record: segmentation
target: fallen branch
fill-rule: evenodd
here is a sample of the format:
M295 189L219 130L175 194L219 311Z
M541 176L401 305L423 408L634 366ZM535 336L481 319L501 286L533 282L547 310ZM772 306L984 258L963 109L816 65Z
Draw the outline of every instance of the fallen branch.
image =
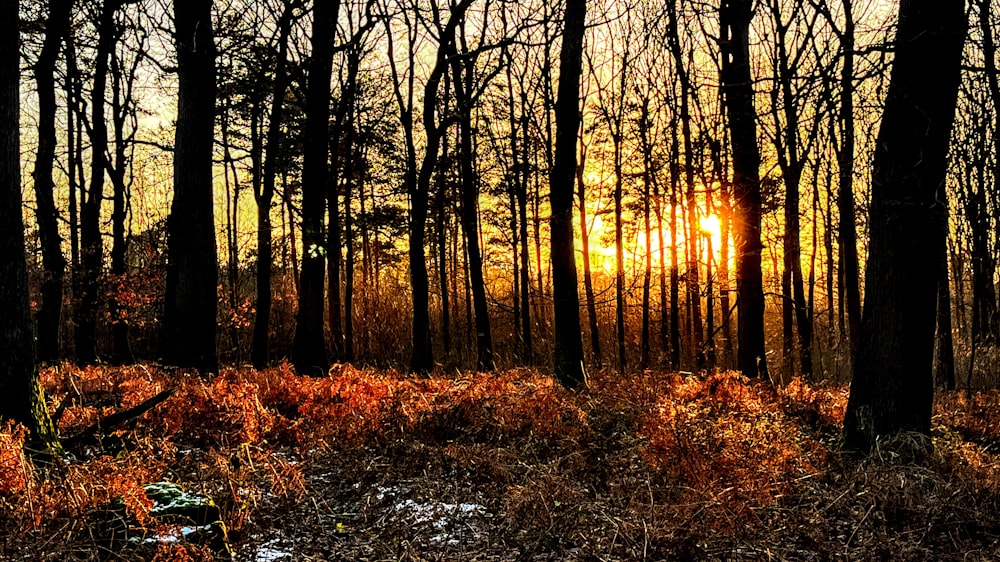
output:
M176 388L169 388L133 407L110 415L97 421L92 425L63 441L63 445L66 447L95 442L97 437L109 435L111 430L146 413L166 400L176 392Z

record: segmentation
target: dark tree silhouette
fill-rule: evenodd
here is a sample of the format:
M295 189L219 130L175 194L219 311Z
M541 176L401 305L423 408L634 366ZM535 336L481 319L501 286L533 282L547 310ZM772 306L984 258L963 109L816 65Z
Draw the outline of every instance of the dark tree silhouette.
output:
M20 422L30 429L34 439L49 449L58 448L58 438L49 416L35 363L33 334L29 304L20 177L20 145L19 140L20 100L19 85L19 25L18 2L11 0L0 0L0 311L0 349L4 350L0 357L0 418Z
M764 340L764 301L761 266L761 194L759 173L760 155L757 143L753 84L750 71L749 46L749 28L753 13L753 2L749 0L722 0L720 14L722 66L721 80L731 139L733 172L732 190L733 200L733 231L737 256L736 286L739 311L738 324L738 367L747 377L768 376Z
M870 213L870 243L866 274L865 300L851 391L844 423L845 448L862 453L870 451L878 438L906 431L929 433L933 396L933 350L938 282L947 234L947 205L939 200L940 188L945 179L950 135L954 118L966 25L964 2L957 0L935 2L904 0L900 5L895 58L875 152Z
M212 0L177 0L174 5L178 82L178 103L174 159L174 193L168 224L168 257L164 315L161 337L163 359L167 364L196 368L206 373L218 370L216 329L218 267L214 215L212 161L216 91L215 49L212 22Z
M51 0L49 6L42 49L34 68L38 97L38 145L33 176L37 203L36 216L40 237L44 275L41 287L41 306L37 315L38 325L38 358L45 362L56 361L60 358L59 329L62 306L63 281L66 262L61 249L61 237L58 230L59 215L55 205L53 172L56 146L56 114L57 108L55 74L57 60L62 43L68 31L72 0Z
M292 27L295 3L285 2L278 24L277 55L273 71L274 75L265 141L262 147L266 152L259 180L254 182L254 195L257 206L257 229L258 257L256 267L256 314L253 327L253 337L251 347L251 361L255 368L264 368L270 360L270 317L272 305L272 277L273 241L271 214L275 192L275 183L282 136L281 125L284 113L285 92L288 86L288 42Z
M79 303L76 312L75 352L78 362L85 364L95 363L98 359L96 334L100 296L100 279L103 268L103 240L100 228L101 209L104 198L104 186L107 167L108 130L105 115L105 94L109 69L109 62L115 41L115 12L121 5L120 0L105 0L101 6L98 21L97 47L94 62L89 137L91 142L90 183L82 200L80 219L81 262Z
M329 125L332 64L336 23L340 3L318 0L313 5L312 53L308 66L306 101L306 116L302 178L303 252L298 308L292 358L294 366L302 374L325 374L329 367L324 332L324 283L325 261L327 251L324 224L329 154Z
M566 0L563 41L561 50L557 100L555 106L556 131L555 154L550 180L552 284L555 328L554 371L556 377L565 387L574 388L586 384L586 374L584 368L572 218L576 159L577 134L580 123L579 95L586 10L586 0Z

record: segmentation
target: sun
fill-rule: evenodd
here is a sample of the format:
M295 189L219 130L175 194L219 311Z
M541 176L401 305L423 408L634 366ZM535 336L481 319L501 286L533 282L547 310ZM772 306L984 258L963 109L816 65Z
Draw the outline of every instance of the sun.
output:
M718 245L721 240L721 231L720 220L718 216L714 214L710 214L700 218L700 228L703 233L711 237L714 244Z

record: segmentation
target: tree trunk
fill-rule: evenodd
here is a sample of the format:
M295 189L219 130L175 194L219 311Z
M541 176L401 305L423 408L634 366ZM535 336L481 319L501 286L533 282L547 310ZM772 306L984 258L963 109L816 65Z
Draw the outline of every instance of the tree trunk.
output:
M98 42L94 67L93 89L92 93L90 138L91 142L91 178L89 188L82 202L81 215L81 294L77 312L75 341L77 361L82 364L94 364L98 359L96 333L96 328L100 296L100 279L103 267L103 241L100 230L100 218L105 176L107 166L107 124L105 118L105 94L110 56L115 42L114 13L118 6L118 0L107 0L103 3L99 19Z
M782 19L782 4L775 0L771 5L776 32L776 52L775 79L778 86L772 94L772 109L776 131L774 141L785 185L783 259L782 283L784 297L782 304L784 339L784 357L786 368L794 373L793 360L796 350L799 354L801 374L807 378L812 375L812 325L805 298L801 259L800 189L803 168L807 157L808 145L802 148L799 132L801 126L797 99L793 92L792 83L795 78L793 66L788 49L787 37L791 23L785 23ZM800 346L795 349L792 321L794 316ZM784 115L784 124L779 117L779 92ZM811 27L807 35L812 36Z
M329 124L333 46L340 1L315 0L313 9L312 52L308 67L302 179L302 245L303 249L298 306L292 356L292 362L300 374L325 376L329 365L324 331L324 266L328 251L324 228L325 195L328 188L329 140Z
M59 449L58 436L49 416L35 361L35 349L29 304L20 177L20 92L19 3L12 0L0 0L0 311L0 347L5 351L0 356L0 419L14 420L28 427L39 446L54 453Z
M996 260L990 244L990 232L993 231L984 193L988 188L982 184L977 190L981 200L981 220L980 224L972 223L974 245L971 257L973 265L973 287L983 295L978 300L980 306L974 311L973 336L985 343L995 343L1000 341L1000 314L998 314L994 277L996 272ZM978 13L979 25L983 40L983 58L989 92L993 107L994 121L992 144L993 162L993 195L1000 194L1000 121L1000 80L996 62L997 48L990 17L993 12L991 0L980 0Z
M114 161L108 170L113 188L112 236L113 242L111 252L112 293L109 305L113 343L112 362L119 365L135 363L135 359L131 347L129 336L129 314L128 305L122 301L122 293L126 290L127 280L126 256L128 241L126 235L126 226L130 189L125 178L127 169L130 165L125 134L125 121L135 108L135 102L132 98L132 82L136 68L125 69L116 55L112 52L112 116L114 131Z
M57 362L60 357L59 332L63 295L63 285L66 262L61 249L62 238L59 234L59 214L55 205L53 172L56 146L56 93L55 72L59 51L68 31L72 0L52 0L49 4L49 11L42 48L34 69L38 98L38 142L34 172L34 188L37 204L36 217L42 250L42 259L44 274L41 286L41 306L37 314L38 328L38 359L43 362Z
M565 27L561 52L557 101L555 105L556 125L556 144L554 162L551 170L550 189L551 215L550 219L553 296L555 325L554 372L557 379L568 389L586 385L579 313L579 304L572 218L573 214L573 186L576 167L576 143L580 122L580 85L586 6L585 0L567 0L564 22Z
M863 314L858 352L844 426L845 449L866 453L872 449L877 439L904 431L930 432L933 391L933 346L936 300L947 233L947 206L939 201L940 187L945 181L950 134L954 118L966 25L964 2L952 0L945 2L903 2L900 6L895 58L874 158L870 222L870 244L865 287L866 303Z
M942 258L939 269L937 300L936 337L937 343L937 359L935 367L935 379L939 385L944 386L947 390L952 391L956 389L956 379L952 321L951 293L950 289L948 265L948 248L946 243L944 249L945 254Z
M670 247L670 352L670 367L674 370L679 370L681 366L681 336L680 332L679 279L678 232L677 226L678 222L677 212L679 203L679 184L680 180L679 157L679 145L677 131L676 117L671 125L672 141L670 155L670 235L671 240Z
M853 182L855 153L854 106L853 102L854 88L854 41L855 27L851 8L852 0L842 0L845 17L845 26L841 39L844 60L841 77L841 148L838 155L839 175L839 189L838 208L840 219L838 231L842 266L841 280L844 294L843 303L846 310L846 324L851 366L856 359L861 320L860 271L857 250L857 240L855 222L855 207Z
M529 163L528 150L530 138L528 130L529 122L526 114L522 114L520 120L522 132L522 162L520 166L520 177L516 196L518 208L519 224L520 258L520 288L522 307L521 313L522 351L522 359L529 365L535 362L532 329L530 299L530 264L527 210L527 203L529 172ZM522 91L522 111L527 111L527 96Z
M218 370L216 333L217 329L217 295L218 267L214 213L212 164L216 91L215 49L212 25L212 0L176 0L174 7L176 44L178 64L178 98L174 161L174 194L168 222L168 259L162 339L164 362L171 365L197 368L206 374Z
M650 335L650 298L652 275L652 246L651 199L653 167L652 154L652 146L649 140L650 119L649 114L649 95L643 97L641 105L641 115L638 127L643 158L642 181L642 194L643 231L645 250L645 266L643 276L642 308L640 348L640 370L649 369L651 352Z
M686 276L687 302L690 309L689 320L697 368L704 369L703 330L701 310L698 253L699 214L696 199L694 174L695 169L689 100L692 89L680 43L675 0L670 0L667 5L668 13L668 42L677 71L680 84L679 115L684 156L684 175L688 213L687 230L685 241L688 258Z
M460 207L462 223L468 241L469 263L469 278L474 306L477 350L477 370L481 372L495 371L492 334L488 311L479 230L479 184L474 165L473 131L472 116L474 70L476 58L466 52L458 53L453 41L449 46L454 89L458 108L460 175L461 179L461 203ZM463 62L459 62L461 55Z
M754 95L749 56L749 29L753 14L753 3L749 0L722 0L720 14L722 67L720 75L731 138L733 158L733 193L734 201L733 226L737 257L736 283L739 312L738 329L738 357L737 368L750 378L768 377L764 337L764 301L761 265L761 196L759 172L760 156L756 135L756 114L753 101Z
M580 221L582 257L584 272L584 281L585 297L589 326L591 347L594 365L600 368L603 362L600 341L599 325L596 310L596 304L590 259L590 238L588 230L588 220L586 206L586 188L584 178L584 171L586 160L586 147L583 143L581 137L580 160L576 170L577 190L577 202L579 210Z

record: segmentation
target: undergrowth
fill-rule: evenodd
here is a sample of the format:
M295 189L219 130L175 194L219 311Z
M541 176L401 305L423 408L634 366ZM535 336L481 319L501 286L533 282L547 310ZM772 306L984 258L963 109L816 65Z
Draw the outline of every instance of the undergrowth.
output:
M588 390L573 394L533 369L415 379L397 373L336 366L323 378L299 377L286 365L262 371L229 368L212 379L150 365L78 368L67 365L42 371L43 380L61 435L71 436L111 413L134 406L168 388L178 389L164 404L102 438L73 448L68 458L36 469L24 457L25 430L9 423L0 428L0 559L14 560L212 560L216 556L205 547L165 542L141 550L110 547L101 533L112 501L121 500L127 513L153 536L170 531L151 517L142 485L166 479L212 496L222 510L238 560L256 560L255 548L280 540L294 560L763 559L989 559L1000 556L1000 423L1000 393L938 396L932 443L913 435L880 444L872 458L858 463L838 453L838 438L847 398L844 387L811 386L797 379L780 389L730 372L699 377L654 372L631 377L595 372ZM447 527L411 511L425 504L455 519ZM455 514L459 505L471 506L468 521Z

